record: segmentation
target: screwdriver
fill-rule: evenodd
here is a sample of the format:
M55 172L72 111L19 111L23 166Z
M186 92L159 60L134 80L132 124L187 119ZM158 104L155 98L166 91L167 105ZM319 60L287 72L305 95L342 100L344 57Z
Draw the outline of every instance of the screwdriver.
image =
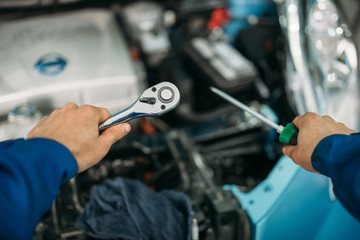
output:
M286 144L293 145L297 145L297 138L299 130L291 123L288 123L285 127L281 125L279 125L250 108L244 104L232 97L226 93L214 87L210 87L210 90L219 96L238 107L256 117L271 127L275 129L276 129L277 133L279 133L279 141Z

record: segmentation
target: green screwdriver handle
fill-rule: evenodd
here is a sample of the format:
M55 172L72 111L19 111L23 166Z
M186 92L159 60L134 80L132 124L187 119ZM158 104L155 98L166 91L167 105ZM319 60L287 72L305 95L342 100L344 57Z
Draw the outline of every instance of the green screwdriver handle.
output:
M292 123L290 123L286 125L282 131L279 136L279 141L286 144L293 145L297 145L297 139L299 131Z

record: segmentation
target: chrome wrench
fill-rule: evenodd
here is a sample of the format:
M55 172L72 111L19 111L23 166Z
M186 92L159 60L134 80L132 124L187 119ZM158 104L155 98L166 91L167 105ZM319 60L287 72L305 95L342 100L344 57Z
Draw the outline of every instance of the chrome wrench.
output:
M101 132L110 127L130 120L135 118L142 117L148 117L159 116L164 114L176 108L180 101L180 94L178 88L173 84L169 82L162 82L145 90L137 100L130 106L124 110L109 117L109 118L99 125L99 131Z

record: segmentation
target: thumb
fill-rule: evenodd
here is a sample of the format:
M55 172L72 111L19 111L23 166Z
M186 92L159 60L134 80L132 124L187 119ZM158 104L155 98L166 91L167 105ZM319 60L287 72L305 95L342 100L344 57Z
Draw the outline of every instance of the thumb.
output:
M100 134L99 139L100 141L106 145L110 146L122 138L126 135L131 131L131 126L127 123L123 123L109 128L105 130Z

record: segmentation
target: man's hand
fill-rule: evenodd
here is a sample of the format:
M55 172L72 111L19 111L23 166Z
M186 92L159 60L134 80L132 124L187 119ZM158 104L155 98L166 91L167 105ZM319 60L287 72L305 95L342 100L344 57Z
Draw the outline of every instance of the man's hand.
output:
M288 156L298 165L307 170L311 172L316 172L312 165L311 161L311 157L314 150L318 143L324 138L330 135L337 134L342 134L349 135L357 131L347 128L344 124L336 122L335 120L328 116L320 116L314 113L306 113L305 115L296 117L292 122L299 130L299 132L296 146L286 145L282 150L284 154Z
M38 123L30 132L25 139L34 138L47 138L52 139L62 144L68 148L76 159L79 169L79 173L94 165L104 157L110 149L111 145L126 135L131 129L129 123L125 123L106 129L100 136L98 127L100 123L106 120L111 115L107 109L86 105L80 107L74 103L68 103L63 108L54 110L49 117L47 116L41 119Z

